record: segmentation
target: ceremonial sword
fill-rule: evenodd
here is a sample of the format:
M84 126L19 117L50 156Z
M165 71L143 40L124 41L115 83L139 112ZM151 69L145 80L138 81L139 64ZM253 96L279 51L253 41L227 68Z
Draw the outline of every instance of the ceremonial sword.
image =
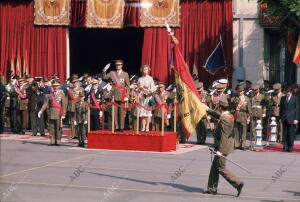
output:
M249 173L251 173L251 171L235 162L231 160L225 156L220 152L219 151L215 151L212 147L208 147L208 148L211 152L212 153L217 156L222 157L232 163L239 167L245 171Z

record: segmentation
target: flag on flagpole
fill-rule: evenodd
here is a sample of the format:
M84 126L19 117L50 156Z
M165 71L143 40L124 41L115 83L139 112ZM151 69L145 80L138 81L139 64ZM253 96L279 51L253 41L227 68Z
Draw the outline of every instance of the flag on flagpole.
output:
M202 117L206 115L206 111L203 106L199 95L196 88L194 81L187 65L185 62L183 57L179 49L178 45L174 44L174 52L173 56L174 60L174 64L175 80L177 88L177 93L178 105L179 113L181 117L182 128L188 141L190 135L195 129L197 125L202 118Z
M219 42L214 50L207 59L205 63L204 67L209 73L213 75L221 68L226 68L226 63L223 49L223 45L222 40L220 35L220 42Z
M21 76L21 60L20 62L21 58L20 60L20 55L19 52L17 56L16 67L16 73L20 78Z
M300 60L300 33L298 36L298 40L294 56L293 61L295 64L299 64Z

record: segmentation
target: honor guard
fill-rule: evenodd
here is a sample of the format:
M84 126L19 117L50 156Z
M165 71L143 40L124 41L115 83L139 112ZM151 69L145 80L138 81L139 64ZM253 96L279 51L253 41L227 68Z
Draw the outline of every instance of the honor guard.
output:
M235 97L231 98L231 101L233 105L235 122L234 131L235 138L235 142L234 146L235 148L239 148L243 150L246 145L247 122L251 112L251 104L249 98L245 95L244 94L244 87L242 86L237 86L236 91L237 89L238 95Z
M254 84L253 83L252 88L253 93L249 94L251 100L252 106L252 130L253 138L254 142L256 139L256 132L257 120L263 121L262 120L262 118L265 117L266 110L266 106L265 95L261 94L259 90L259 86L258 84Z
M85 98L84 92L80 90L78 95L80 100L75 104L75 116L74 125L76 126L78 139L79 143L78 146L80 147L84 147L86 136L87 129L88 111L89 106L87 102L84 100Z
M62 121L65 117L66 111L66 101L64 92L61 90L59 90L60 86L61 85L57 82L56 82L52 84L53 88L53 92L46 96L45 102L44 103L39 113L38 112L38 117L41 118L42 113L46 110L49 105L49 124L50 142L50 146L55 145L60 145L61 139Z
M284 96L284 95L281 90L281 84L279 83L275 83L273 86L274 91L271 96L272 101L272 105L271 118L273 115L276 119L277 127L277 142L281 142L282 140L282 124L283 123L279 122L280 108L280 101L282 96Z

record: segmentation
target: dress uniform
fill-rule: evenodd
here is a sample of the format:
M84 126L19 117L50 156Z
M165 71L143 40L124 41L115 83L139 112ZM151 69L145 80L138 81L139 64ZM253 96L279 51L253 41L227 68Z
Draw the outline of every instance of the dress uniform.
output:
M79 96L80 101L78 101L75 105L75 118L74 125L76 125L77 130L77 134L79 143L78 146L83 147L85 142L87 129L88 111L89 106L87 102L83 99L85 99L84 91L80 91L78 96Z
M124 62L121 60L115 60L114 65L115 63L116 71L111 71L108 73L106 73L107 69L103 71L103 79L111 79L113 82L112 96L114 97L114 101L122 107L119 107L115 106L114 115L115 118L114 121L116 131L123 131L125 122L126 112L125 106L125 102L128 100L130 89L130 84L129 77L128 73L122 70L123 64Z
M68 98L67 111L68 117L70 121L71 129L71 134L72 138L74 138L76 137L75 124L74 126L75 116L75 103L79 101L78 94L79 96L79 92L83 92L84 90L83 88L79 86L79 80L76 78L75 77L72 81L72 84L67 91L68 93Z
M65 117L66 111L66 101L64 92L61 90L59 90L60 85L57 81L51 85L54 87L54 92L53 92L46 96L45 102L44 103L39 113L38 112L38 117L41 118L41 115L47 108L49 105L49 125L50 141L50 145L60 145L61 139L62 119L66 118Z
M25 129L27 129L28 123L28 101L27 92L28 84L26 83L24 78L21 78L18 80L19 86L15 87L15 90L18 95L17 102L17 108L16 106L17 112L17 126L18 130L21 134L25 134Z
M234 147L237 148L243 149L246 145L247 122L251 112L251 105L250 101L248 97L244 95L244 89L241 85L237 87L238 95L239 96L233 97L231 101L234 106L234 113L235 123L234 128L235 142Z
M259 86L258 84L254 84L252 85L253 95L251 96L252 108L252 129L253 139L255 142L256 138L256 130L257 122L258 120L262 121L263 115L263 113L265 117L266 111L266 105L265 96L259 92Z
M207 131L206 122L207 122L206 117L203 117L199 122L196 127L197 141L198 144L204 144L206 140ZM203 83L201 82L196 83L196 85L197 89L202 102L202 103L206 103L206 101L207 91L206 93L203 89Z
M217 111L213 111L208 108L208 113L215 117L215 118L219 120L217 124L214 139L214 145L215 151L221 152L223 156L227 157L232 150L232 133L234 126L234 118L232 114L228 110L229 105L227 99L224 100L220 100L219 103L221 114ZM239 196L243 187L244 183L240 181L241 180L230 171L226 167L226 158L215 155L211 167L209 176L207 190L203 193L212 194L217 194L218 185L219 179L219 174L223 176L232 186L236 188L238 192L236 196Z
M101 93L99 89L98 88L99 86L97 80L93 80L92 83L92 88L90 92L89 97L91 105L90 116L90 130L92 131L101 129L100 128L100 118L99 120L100 112L100 103L99 105L101 98Z
M41 136L45 136L45 129L44 118L44 114L41 114L41 118L38 118L38 113L40 110L45 100L45 97L42 91L39 89L38 84L37 82L33 82L28 92L29 104L28 109L29 107L29 111L32 133L33 131L32 136L36 136L39 128L39 133L40 131Z
M5 87L4 79L5 78L1 76L0 79L0 134L4 132L4 113L5 105L7 94Z
M157 109L154 112L154 117L155 131L161 131L162 129L162 118L164 118L164 124L167 125L168 125L168 120L167 113L168 111L167 107L164 107L164 109L162 107ZM154 95L156 104L156 107L162 106L165 102L165 105L167 100L170 96L170 94L169 92L165 90L165 84L162 82L160 82L158 86L158 92ZM164 114L163 112L164 111Z
M280 101L282 96L284 96L284 95L281 91L281 84L279 83L275 83L273 86L274 92L271 97L272 101L272 105L271 118L273 115L276 119L277 127L277 142L281 142L282 140L282 124L283 123L279 122L280 108Z

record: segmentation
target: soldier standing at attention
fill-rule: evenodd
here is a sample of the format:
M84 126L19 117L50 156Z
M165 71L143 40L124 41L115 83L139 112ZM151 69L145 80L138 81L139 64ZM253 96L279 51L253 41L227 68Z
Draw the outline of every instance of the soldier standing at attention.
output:
M80 86L79 81L77 78L73 78L72 80L72 84L69 88L68 91L68 101L67 110L68 116L70 120L71 130L71 135L73 139L76 138L76 134L74 122L75 120L75 103L79 101L78 96L79 92L85 90L81 87Z
M114 97L114 101L119 105L122 106L115 108L114 118L115 116L114 122L116 131L118 131L122 132L124 129L125 120L126 114L126 109L121 107L125 107L125 102L128 101L129 94L130 90L130 84L129 77L128 73L122 70L124 61L120 60L115 60L114 62L116 69L115 71L111 71L107 73L109 66L106 66L103 70L103 79L111 79L113 82L112 96Z
M206 105L206 111L220 121L217 123L214 139L214 148L216 152L220 152L224 157L228 156L232 149L232 133L234 125L234 118L232 114L228 111L229 105L227 99L219 100L219 110L217 111L210 110ZM217 194L218 185L219 179L219 174L223 176L232 186L236 188L238 192L236 196L239 196L242 190L244 183L240 181L241 180L230 171L226 167L226 159L223 157L215 155L212 163L208 182L207 191L203 192L206 194Z
M28 122L28 101L27 92L28 84L26 83L24 78L21 78L18 80L19 86L15 88L16 93L18 94L17 107L17 127L20 134L25 134L25 129L27 128Z
M50 140L50 144L49 146L55 145L59 146L61 141L61 137L62 121L65 117L66 111L66 101L64 92L60 89L59 91L60 85L57 81L52 84L54 91L48 95L47 94L46 99L41 109L38 114L38 117L41 118L42 113L46 110L49 105L49 126Z
M84 91L80 91L78 96L79 96L80 101L78 101L75 105L75 118L74 125L76 126L77 130L77 134L79 143L78 146L80 147L84 147L86 136L87 129L88 111L89 106L87 102L83 99L85 99Z
M280 105L281 97L285 95L281 92L281 84L279 83L275 83L273 86L274 92L271 97L273 105L272 107L271 118L273 115L276 119L277 127L277 137L276 141L279 142L283 141L282 140L282 124L283 123L279 122L280 116L279 118L280 112Z
M262 120L263 114L265 115L266 108L265 97L264 95L259 92L259 85L257 84L253 84L252 87L252 89L254 93L251 102L252 100L252 129L253 139L255 142L256 138L256 132L257 120L263 121ZM251 93L250 96L252 96Z
M232 103L234 104L235 108L234 116L235 120L234 132L235 136L235 142L234 147L243 150L246 145L247 122L251 112L251 105L250 101L248 97L244 95L244 88L241 86L237 86L237 88L238 96L232 98Z

